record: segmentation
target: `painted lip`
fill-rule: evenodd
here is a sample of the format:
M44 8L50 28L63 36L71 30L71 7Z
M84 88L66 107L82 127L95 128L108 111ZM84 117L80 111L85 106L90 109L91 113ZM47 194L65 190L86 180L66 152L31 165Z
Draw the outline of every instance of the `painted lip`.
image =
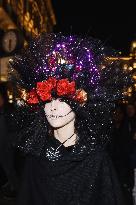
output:
M71 110L70 112L65 115L59 115L61 116L55 115L46 115L46 117L54 119L56 119L64 117L68 115L73 111Z

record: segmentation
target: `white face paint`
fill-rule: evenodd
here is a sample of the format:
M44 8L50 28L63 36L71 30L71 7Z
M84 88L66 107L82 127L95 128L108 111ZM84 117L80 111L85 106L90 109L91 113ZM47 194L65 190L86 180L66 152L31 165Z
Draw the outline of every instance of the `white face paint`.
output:
M59 99L55 99L57 100L53 100L50 102L45 104L44 110L45 112L46 117L50 125L54 128L59 128L64 126L69 123L73 120L75 119L75 114L67 103L63 102Z

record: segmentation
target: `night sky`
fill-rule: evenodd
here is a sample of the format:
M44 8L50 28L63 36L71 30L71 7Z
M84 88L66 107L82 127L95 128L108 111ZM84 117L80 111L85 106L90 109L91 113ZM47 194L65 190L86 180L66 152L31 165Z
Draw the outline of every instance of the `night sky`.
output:
M103 1L79 0L52 0L54 11L56 16L57 24L54 29L54 32L62 32L68 34L78 34L84 36L90 36L101 39L105 44L105 45L110 46L117 50L122 52L122 55L128 55L129 51L130 44L132 40L136 39L136 9L131 0L127 0L125 5L124 1L122 3L118 0L118 2L114 1L108 1L108 4Z

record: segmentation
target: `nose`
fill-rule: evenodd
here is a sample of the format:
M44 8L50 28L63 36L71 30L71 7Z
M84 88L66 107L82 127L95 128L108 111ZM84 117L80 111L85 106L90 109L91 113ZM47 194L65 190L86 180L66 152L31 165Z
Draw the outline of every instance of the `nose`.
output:
M55 111L56 109L56 100L52 100L51 103L51 111Z

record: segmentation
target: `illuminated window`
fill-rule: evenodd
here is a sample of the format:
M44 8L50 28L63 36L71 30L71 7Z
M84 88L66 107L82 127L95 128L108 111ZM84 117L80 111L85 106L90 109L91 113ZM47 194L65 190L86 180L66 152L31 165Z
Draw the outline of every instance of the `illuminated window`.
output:
M133 68L136 68L136 62L133 63Z
M133 42L132 43L132 48L136 48L136 41L135 41Z
M136 73L133 74L133 79L136 80Z
M124 64L123 69L126 70L128 69L128 65L126 64Z
M133 67L131 65L128 69L130 70L128 71L132 71L133 69Z

